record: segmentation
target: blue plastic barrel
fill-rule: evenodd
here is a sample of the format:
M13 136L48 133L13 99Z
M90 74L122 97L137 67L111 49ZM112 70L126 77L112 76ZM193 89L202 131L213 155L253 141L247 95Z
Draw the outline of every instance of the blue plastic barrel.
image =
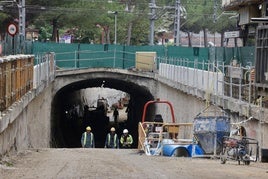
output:
M162 146L164 147L162 148L163 152L163 156L167 156L186 157L191 157L200 155L200 156L204 154L203 150L202 149L199 145L193 144L184 145L172 144L167 144Z

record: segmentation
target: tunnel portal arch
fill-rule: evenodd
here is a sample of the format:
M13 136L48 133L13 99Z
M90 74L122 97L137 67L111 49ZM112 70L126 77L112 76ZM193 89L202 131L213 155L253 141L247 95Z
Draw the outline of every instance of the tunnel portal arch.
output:
M101 87L115 89L128 93L130 97L129 105L131 110L127 113L128 118L127 122L119 126L117 130L118 135L121 135L123 128L128 128L134 139L133 147L137 147L138 134L137 130L138 122L141 122L143 107L148 100L153 100L156 88L156 82L153 77L147 75L143 76L121 72L110 72L99 70L91 71L87 73L83 71L80 73L77 72L72 75L67 72L66 74L60 73L56 78L54 84L54 96L51 111L51 147L62 148L73 148L80 147L80 138L87 124L82 122L83 119L70 119L66 117L66 109L79 100L80 90L95 87ZM102 148L104 145L105 136L109 130L110 124L96 127L97 121L91 125L95 126L95 130L92 131L96 133L96 147ZM154 112L154 106L149 109L148 115ZM101 120L101 124L106 124L105 120ZM102 135L98 135L97 131L102 131Z

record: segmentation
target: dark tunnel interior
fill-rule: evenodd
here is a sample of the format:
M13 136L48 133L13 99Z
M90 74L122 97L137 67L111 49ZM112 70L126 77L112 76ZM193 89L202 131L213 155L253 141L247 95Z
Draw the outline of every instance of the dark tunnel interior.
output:
M138 142L138 123L141 121L144 104L150 100L154 100L152 94L148 91L146 87L135 84L130 82L126 82L119 79L113 79L100 78L96 79L93 79L76 82L64 87L56 93L52 103L51 116L51 148L77 148L81 147L81 136L87 126L91 126L94 135L96 148L104 148L105 138L111 127L116 127L116 131L119 137L121 136L123 129L127 128L132 136L134 141L132 147L133 148L137 148ZM97 108L94 110L89 112L84 108L82 115L73 114L71 117L68 111L75 103L85 107L85 105L80 93L81 89L86 89L96 87L102 87L107 88L114 89L122 91L128 94L129 98L128 105L127 104L128 111L126 115L127 116L127 120L116 125L113 121L111 122L102 108ZM151 106L146 114L147 115L151 115L155 109ZM99 98L96 93L96 98Z

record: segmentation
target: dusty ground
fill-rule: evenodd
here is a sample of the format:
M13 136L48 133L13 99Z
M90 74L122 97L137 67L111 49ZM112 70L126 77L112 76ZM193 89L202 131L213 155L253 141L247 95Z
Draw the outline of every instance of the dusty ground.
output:
M40 178L68 178L143 178L170 178L197 179L223 178L227 179L240 178L255 179L268 178L268 163L252 163L248 166L244 165L239 165L235 162L228 161L225 165L221 164L219 160L215 159L181 158L174 158L159 156L147 156L138 152L138 150L132 149L128 150L120 149L31 149L12 156L2 158L0 169L0 179L33 178L33 179Z

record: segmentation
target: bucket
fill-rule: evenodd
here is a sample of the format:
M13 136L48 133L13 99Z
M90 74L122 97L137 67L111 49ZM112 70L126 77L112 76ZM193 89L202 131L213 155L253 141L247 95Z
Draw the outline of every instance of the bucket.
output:
M230 121L229 117L225 116L199 116L194 119L193 127L194 129L193 133L202 149L204 150L205 154L219 154L221 151L223 136L229 136L230 134Z

